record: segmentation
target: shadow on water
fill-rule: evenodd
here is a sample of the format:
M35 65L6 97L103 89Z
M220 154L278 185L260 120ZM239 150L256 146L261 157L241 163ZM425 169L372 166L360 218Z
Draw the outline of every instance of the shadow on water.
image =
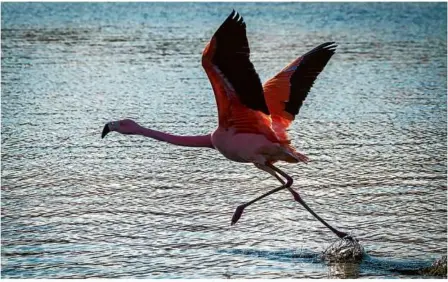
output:
M362 260L358 262L328 262L323 259L322 253L320 253L305 249L296 250L286 249L281 249L272 251L252 249L233 249L231 250L220 250L219 253L256 257L263 259L272 260L279 262L285 262L307 264L325 265L328 269L328 278L355 278L374 275L377 277L395 277L403 275L415 275L416 278L421 277L427 277L432 277L424 272L431 267L432 261L398 259L387 257L373 257L364 252ZM435 278L442 278L439 276L431 276Z

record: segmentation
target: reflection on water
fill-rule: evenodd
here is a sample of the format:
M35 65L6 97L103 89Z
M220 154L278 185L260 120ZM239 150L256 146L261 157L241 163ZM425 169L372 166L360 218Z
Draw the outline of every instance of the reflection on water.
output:
M57 3L3 3L2 7L1 204L2 276L8 278L94 278L300 278L355 277L413 277L378 265L404 260L426 264L446 253L447 226L446 211L446 3ZM236 226L230 227L230 219L236 206L272 188L277 182L252 166L230 162L213 150L175 147L141 137L112 134L105 140L100 139L101 129L106 122L127 117L152 128L185 135L209 133L216 128L216 105L210 84L200 64L202 48L233 7L243 15L247 24L252 60L262 80L266 80L299 55L326 41L336 41L339 47L323 73L319 77L290 132L294 145L312 159L308 165L279 165L295 178L294 185L313 209L337 228L349 232L359 239L370 258L358 265L328 265L316 258L336 237L291 199L288 192L277 194L249 208ZM261 255L246 255L236 250L255 250Z
M354 279L359 277L360 273L360 267L359 263L330 263L328 266L328 278L332 279L339 278L343 278Z
M277 249L273 250L247 249L241 249L235 248L230 250L222 249L218 252L222 254L232 254L236 256L242 256L255 258L259 258L270 261L274 264L280 262L287 262L290 264L288 269L283 269L284 273L285 277L300 278L301 276L296 274L298 270L304 267L311 269L322 269L327 268L326 278L334 279L337 278L348 278L352 279L360 277L364 277L373 276L382 278L389 277L406 277L406 275L420 275L421 271L431 265L431 261L413 260L399 260L392 258L383 258L375 257L365 254L363 259L356 262L336 262L328 261L321 253L305 249ZM228 272L227 276L238 275L238 272L232 273ZM241 274L240 278L245 276Z

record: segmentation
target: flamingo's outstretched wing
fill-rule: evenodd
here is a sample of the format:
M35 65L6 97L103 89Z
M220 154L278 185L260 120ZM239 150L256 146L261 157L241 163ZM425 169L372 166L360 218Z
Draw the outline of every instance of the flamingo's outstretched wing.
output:
M215 33L212 38L203 51L202 64L208 76L213 88L218 108L220 126L226 128L230 127L235 128L237 132L254 133L267 133L264 131L273 131L270 129L271 123L269 115L269 110L266 103L261 82L250 60L250 51L246 33L246 26L242 17L234 11L233 11ZM272 132L272 140L277 140L274 133Z
M276 75L264 84L264 94L270 112L272 121L272 127L281 141L288 141L286 130L297 115L305 99L315 80L319 74L324 68L334 53L337 46L332 42L327 42L315 48L309 52L295 60L288 65Z

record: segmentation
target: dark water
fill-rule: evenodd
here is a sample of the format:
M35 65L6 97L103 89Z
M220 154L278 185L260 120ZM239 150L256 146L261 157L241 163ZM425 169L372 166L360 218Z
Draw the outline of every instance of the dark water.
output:
M87 277L178 278L248 278L413 277L394 270L400 268L425 266L447 252L447 151L446 97L447 93L446 3L279 3L273 4L209 3L76 3L2 3L1 64L1 202L2 278L83 278ZM217 128L216 107L210 84L200 64L202 48L234 7L245 17L253 62L262 80L268 79L289 62L322 42L337 41L338 51L317 81L290 132L294 144L312 159L308 165L279 165L296 179L294 186L316 212L340 229L352 232L362 243L369 257L361 264L324 264L316 257L337 238L292 199L288 192L279 193L249 208L235 227L229 226L235 207L274 187L277 183L267 174L250 165L230 162L213 150L176 147L141 137L112 134L102 141L99 134L107 121L131 117L145 126L178 134L205 134Z

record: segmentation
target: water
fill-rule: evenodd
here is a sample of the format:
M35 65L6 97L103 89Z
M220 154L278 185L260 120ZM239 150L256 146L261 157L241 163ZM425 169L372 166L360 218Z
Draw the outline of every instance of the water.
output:
M1 200L2 278L84 278L88 277L125 278L239 278L416 277L394 271L400 267L425 266L447 252L446 144L447 140L446 99L447 88L446 3L142 3L2 3ZM360 240L369 257L361 264L326 264L315 258L337 238L294 201L288 192L280 192L248 208L237 226L229 227L235 207L278 185L272 177L251 165L231 162L213 150L172 146L142 137L111 134L104 140L99 139L105 122L129 117L148 127L178 134L205 134L216 129L217 112L210 84L201 66L202 48L234 7L245 17L252 53L251 58L262 80L268 79L293 59L325 41L336 41L339 45L337 52L316 82L290 133L294 145L312 159L308 165L278 164L296 180L294 186L313 209L337 228L350 232Z

